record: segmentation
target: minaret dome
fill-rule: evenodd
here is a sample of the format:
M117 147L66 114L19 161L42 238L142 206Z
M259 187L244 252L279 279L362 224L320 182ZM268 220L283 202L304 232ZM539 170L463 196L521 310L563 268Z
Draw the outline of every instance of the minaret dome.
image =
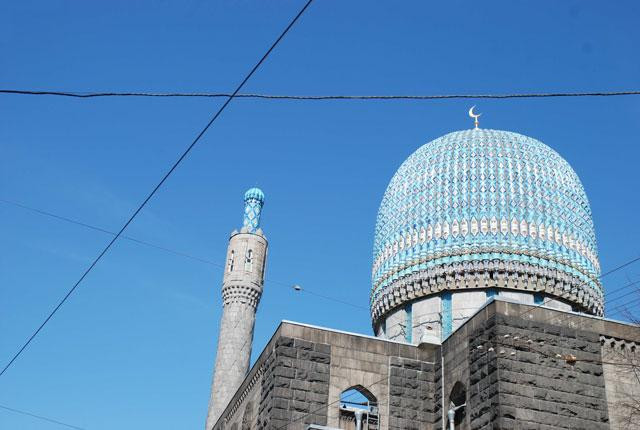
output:
M245 206L243 222L243 227L247 232L254 233L259 227L261 213L265 198L264 193L258 188L253 187L246 191L244 197Z

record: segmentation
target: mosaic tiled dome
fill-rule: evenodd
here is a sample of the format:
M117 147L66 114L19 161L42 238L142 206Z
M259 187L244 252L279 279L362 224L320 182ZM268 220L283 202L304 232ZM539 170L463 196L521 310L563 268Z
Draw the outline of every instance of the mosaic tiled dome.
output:
M377 217L373 257L371 307L374 320L403 303L444 290L459 288L485 288L490 285L542 292L561 298L590 313L603 314L602 290L599 280L600 271L593 224L588 200L577 174L558 153L539 141L513 132L482 129L473 129L450 133L421 147L402 164L387 187ZM481 279L496 279L502 277L502 283L495 284ZM483 273L480 277L468 277L469 273Z

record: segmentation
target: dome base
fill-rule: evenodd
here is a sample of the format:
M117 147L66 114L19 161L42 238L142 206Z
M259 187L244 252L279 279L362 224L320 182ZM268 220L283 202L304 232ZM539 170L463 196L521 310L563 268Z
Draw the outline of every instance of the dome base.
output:
M531 305L541 305L548 308L552 308L567 312L576 310L574 305L565 300L555 298L546 294L505 289L470 289L451 292L444 292L420 298L414 301L392 310L380 318L374 330L376 336L382 338L415 344L439 344L460 327L492 298Z
M401 305L419 298L426 297L445 291L455 291L471 289L489 289L493 288L544 294L573 303L587 313L602 316L604 312L601 293L595 289L586 289L584 281L563 271L545 268L527 263L496 261L480 261L445 265L430 269L417 271L392 281L386 286L382 288L372 297L371 308L373 324L375 328L383 316Z

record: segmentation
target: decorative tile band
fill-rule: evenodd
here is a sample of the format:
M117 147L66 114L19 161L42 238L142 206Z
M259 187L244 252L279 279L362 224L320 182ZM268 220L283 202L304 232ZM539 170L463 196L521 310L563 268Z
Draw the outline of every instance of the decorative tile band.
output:
M516 133L494 130L474 129L450 133L422 146L403 163L390 181L381 203L376 224L373 255L371 301L374 317L381 298L396 294L395 288L410 279L414 282L425 282L433 277L432 271L441 272L460 263L465 271L476 264L521 265L528 267L525 271L541 271L539 278L549 285L555 282L569 287L569 300L590 312L599 313L602 307L602 291L599 280L600 272L595 235L589 202L577 174L559 154L541 142ZM527 284L519 283L517 288L531 289ZM390 301L399 307L403 302L395 299ZM564 298L564 287L559 291L554 290ZM508 275L521 273L508 269ZM491 276L502 273L498 268Z
M534 265L526 262L482 259L481 260L449 262L443 265L441 260L436 266L417 270L407 270L392 280L384 287L379 289L371 298L371 312L374 328L387 313L409 302L447 291L482 289L504 289L525 291L531 293L543 293L574 304L580 309L596 315L603 315L603 296L600 288L587 287L583 280L556 268Z
M475 218L440 222L416 229L411 229L405 234L401 234L392 242L385 244L373 264L372 277L377 279L393 266L399 254L403 254L401 259L414 256L427 256L438 252L438 250L459 247L471 247L475 244L492 243L501 245L505 243L516 249L528 246L532 250L540 250L550 258L561 258L565 255L572 256L572 263L576 263L582 272L593 278L597 276L593 268L599 272L600 268L597 256L584 242L578 239L571 233L561 231L558 227L513 218L510 222L505 218L499 219L495 217L488 218L482 217L479 221Z

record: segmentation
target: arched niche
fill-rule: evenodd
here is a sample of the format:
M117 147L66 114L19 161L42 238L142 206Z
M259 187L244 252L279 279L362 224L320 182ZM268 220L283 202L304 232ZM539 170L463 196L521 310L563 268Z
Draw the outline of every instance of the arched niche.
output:
M339 428L346 430L376 430L379 428L378 407L377 399L370 390L360 385L356 385L346 389L340 394L339 411Z
M454 423L456 427L463 422L466 416L467 391L465 385L458 381L454 385L451 391L449 398L449 407L448 416L450 420L451 411L453 411L453 415Z

